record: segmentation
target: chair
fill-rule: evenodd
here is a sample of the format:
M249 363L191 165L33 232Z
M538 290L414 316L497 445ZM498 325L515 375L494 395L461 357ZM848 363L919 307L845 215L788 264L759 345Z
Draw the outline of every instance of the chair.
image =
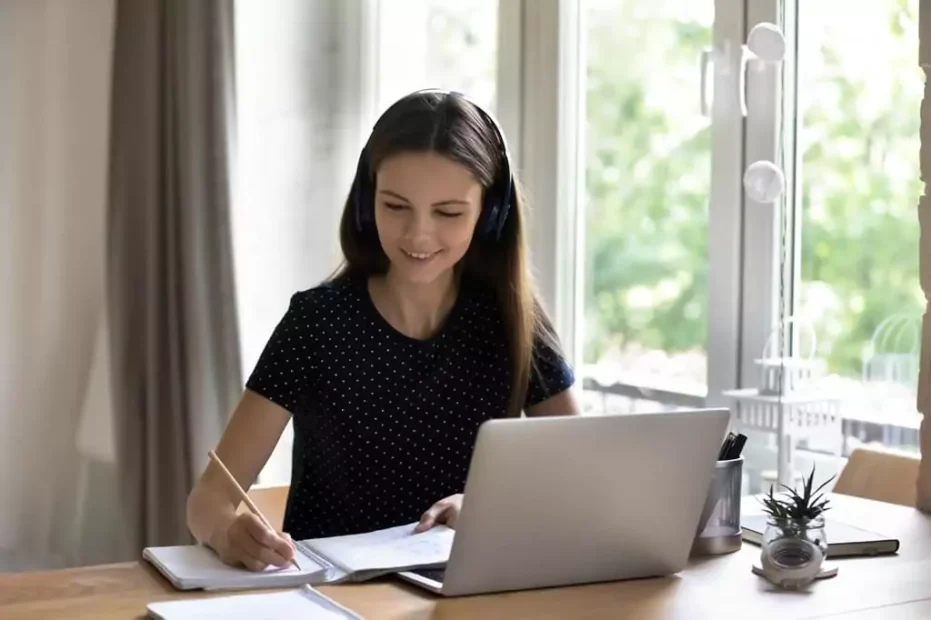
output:
M253 485L246 493L262 513L279 532L283 526L284 517L289 491L289 485ZM238 513L248 510L244 503L238 507Z
M917 456L874 448L858 447L853 450L846 464L841 471L833 489L834 492L878 501L915 507L917 503L917 483L920 460Z

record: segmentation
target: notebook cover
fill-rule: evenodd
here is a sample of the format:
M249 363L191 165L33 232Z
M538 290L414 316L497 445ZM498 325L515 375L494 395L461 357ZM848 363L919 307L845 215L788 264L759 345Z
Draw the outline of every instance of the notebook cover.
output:
M143 558L155 567L177 590L190 590L201 589L214 590L277 587L291 587L315 582L324 574L324 569L309 558L298 555L298 560L303 570L298 571L292 567L281 569L269 566L263 573L224 565L212 550L202 546L190 545L183 546L149 547L144 549Z
M828 557L836 557L846 555L861 555L890 554L898 552L899 540L836 520L825 518L825 532L828 542ZM761 514L741 516L741 524L744 540L756 544L761 543L768 516Z

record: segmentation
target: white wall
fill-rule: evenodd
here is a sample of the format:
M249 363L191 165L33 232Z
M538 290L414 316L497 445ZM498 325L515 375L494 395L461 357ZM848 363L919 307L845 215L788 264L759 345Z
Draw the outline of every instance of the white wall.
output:
M234 204L233 225L243 376L246 380L293 293L317 285L339 265L338 224L360 142L358 98L351 95L360 74L357 60L360 35L344 36L353 30L347 21L358 0L276 0L273 11L265 0L241 0L236 3L236 32L238 119L239 139L237 164L238 186ZM290 426L260 478L262 482L286 482L290 476ZM356 64L356 69L347 76L343 66Z

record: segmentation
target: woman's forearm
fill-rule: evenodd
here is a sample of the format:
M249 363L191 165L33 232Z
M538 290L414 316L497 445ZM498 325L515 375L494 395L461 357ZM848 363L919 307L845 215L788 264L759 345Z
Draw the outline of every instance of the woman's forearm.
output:
M216 449L217 454L242 488L248 490L267 461L290 418L290 413L278 405L255 393L247 390L233 414ZM187 525L192 534L199 542L215 549L225 541L220 536L225 534L231 522L235 520L239 500L231 491L229 482L222 470L213 463L208 463L188 498L187 507Z

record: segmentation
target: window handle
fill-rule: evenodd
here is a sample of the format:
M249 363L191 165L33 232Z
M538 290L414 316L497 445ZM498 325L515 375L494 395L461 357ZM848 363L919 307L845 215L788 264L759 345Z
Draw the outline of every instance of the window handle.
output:
M750 60L757 60L763 63L776 65L784 60L786 53L786 41L784 35L777 25L767 22L761 22L754 26L748 35L746 44L741 46L740 65L738 71L738 90L741 112L745 118L748 114L746 84L746 76L747 66Z
M760 160L749 165L745 171L743 178L744 189L751 200L764 204L774 204L781 198L786 188L786 181L784 173L780 167L768 160Z

